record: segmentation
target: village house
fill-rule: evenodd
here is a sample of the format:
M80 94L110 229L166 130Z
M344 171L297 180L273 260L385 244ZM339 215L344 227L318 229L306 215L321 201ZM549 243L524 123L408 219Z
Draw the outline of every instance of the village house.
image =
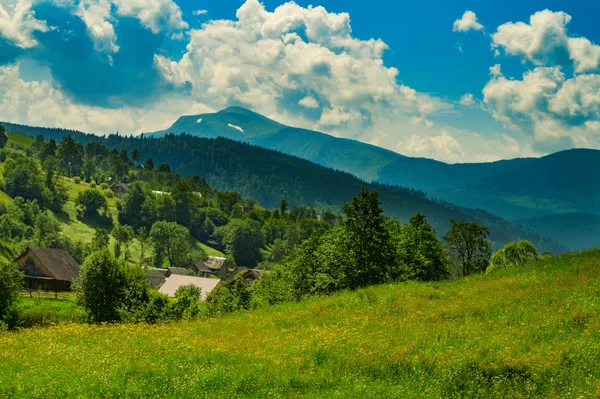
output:
M196 262L193 262L189 267L189 268L202 277L209 278L215 275L212 270L208 268L204 262L200 261Z
M219 278L224 279L228 276L228 267L226 258L219 257L215 257L211 256L204 262L203 262L206 268L207 269Z
M250 269L243 267L237 267L231 274L227 279L225 283L230 283L238 279L244 279L246 282L251 283L260 279L263 272L263 270L255 269Z
M159 289L160 293L168 295L170 297L175 297L175 293L181 286L194 285L201 289L201 296L200 300L204 301L209 294L221 283L221 280L210 278L199 277L184 275L172 274Z
M121 198L124 196L128 189L128 184L124 183L119 183L112 186L111 189L113 193L117 198Z
M24 272L25 290L40 290L55 292L61 292L70 290L72 281L79 277L80 266L74 258L67 251L54 249L49 249L37 247L29 247L26 251L14 261L17 265L18 269Z

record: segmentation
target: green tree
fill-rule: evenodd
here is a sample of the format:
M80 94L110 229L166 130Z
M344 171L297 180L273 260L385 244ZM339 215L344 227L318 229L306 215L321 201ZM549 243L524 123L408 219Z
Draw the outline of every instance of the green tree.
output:
M59 223L53 218L44 213L40 213L36 216L34 231L34 239L37 246L54 248L57 247L59 242L61 229Z
M137 230L136 238L138 241L140 245L141 254L140 255L141 260L140 258L141 263L145 263L145 252L150 239L149 234L149 230L148 230L145 226L141 227Z
M157 263L161 264L163 259L167 258L171 266L176 267L184 267L189 260L190 248L190 239L188 229L174 222L157 221L152 227L150 231L150 239L154 247L155 256L157 260Z
M23 287L23 275L13 264L0 260L0 324L9 313L18 297L19 292Z
M285 216L287 212L289 205L288 201L284 199L285 200L281 200L280 205L280 214L283 216Z
M79 146L70 135L63 138L57 148L57 152L56 153L61 165L62 170L70 177L79 175L83 164L83 158Z
M427 221L425 215L421 213L417 213L409 219L409 223L402 228L398 246L398 258L400 268L406 270L407 274L406 278L422 281L437 281L449 277L449 272L448 268L449 262L443 243L438 238L435 231ZM395 273L395 277L398 278L401 273Z
M142 208L147 196L142 187L141 183L135 182L129 185L127 191L121 200L117 203L118 219L119 223L125 225L131 225L135 230L145 224L142 215Z
M46 206L50 200L51 194L45 185L39 163L35 159L28 157L20 157L18 158L9 160L5 165L3 173L4 179L4 191L12 197L20 196L27 200L33 200L37 199L39 204Z
M152 159L153 158L147 158L144 164L144 169L148 171L153 171L154 167L154 163Z
M119 319L119 309L125 300L127 283L124 263L114 258L107 249L90 254L81 267L80 276L76 281L74 285L77 293L78 302L87 310L92 321L99 323L115 321Z
M130 153L131 159L135 164L139 163L140 157L141 156L140 152L137 148L133 148Z
M233 255L238 264L251 268L256 266L262 259L262 254L260 250L265 244L265 240L259 223L253 220L247 219L233 219L226 225L217 229L215 236L219 238L227 253Z
M43 165L46 158L50 156L55 157L56 157L57 149L57 145L55 140L51 138L48 142L43 145L38 156L40 161Z
M6 145L8 141L8 137L6 133L5 127L0 123L0 149L4 148Z
M354 267L346 272L349 287L353 289L384 282L389 276L390 268L394 263L394 250L390 234L386 226L386 218L383 214L377 191L370 192L364 188L360 193L353 198L350 204L344 205L343 210L345 217L341 224L347 233L349 246L348 251L354 259Z
M499 268L512 267L519 267L527 263L534 261L538 258L538 252L536 247L530 242L526 240L523 240L518 242L511 242L507 244L501 249L495 252L491 259L491 264L488 268L488 271Z
M116 239L115 245L115 249L114 254L117 259L121 256L121 249L124 245L125 249L125 253L124 251L125 259L128 255L128 246L135 236L133 228L131 226L118 224L112 229L111 235Z
M107 209L107 201L104 195L100 192L94 189L87 189L79 193L75 200L75 203L81 216L88 217L100 216L98 210L102 210L106 215Z
M489 229L474 222L450 220L450 230L443 236L448 246L449 253L454 263L456 270L458 276L465 276L484 271L489 264L491 255L491 243L488 239L489 233Z
M94 251L98 251L107 249L109 245L110 241L110 237L108 233L105 229L101 228L96 228L91 244L91 249Z
M215 196L216 205L224 212L229 215L236 204L240 203L242 197L236 192L217 192Z

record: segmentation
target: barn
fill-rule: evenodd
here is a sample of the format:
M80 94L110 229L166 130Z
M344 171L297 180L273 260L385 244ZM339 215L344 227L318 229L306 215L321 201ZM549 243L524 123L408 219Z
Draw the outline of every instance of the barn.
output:
M72 281L79 277L80 266L68 251L36 247L29 247L25 252L14 261L17 265L18 269L24 272L25 289L30 290L36 290L40 289L44 291L59 292L70 290Z

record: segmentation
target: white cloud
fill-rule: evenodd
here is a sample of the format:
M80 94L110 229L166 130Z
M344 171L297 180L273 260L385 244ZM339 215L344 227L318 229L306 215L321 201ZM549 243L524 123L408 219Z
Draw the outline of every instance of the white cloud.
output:
M113 54L119 52L119 47L116 43L117 37L116 37L113 24L110 22L111 18L111 3L107 0L82 0L79 4L77 14L83 20L87 27L88 32L94 43L95 50L102 53Z
M192 114L214 112L214 109L198 103L191 103L188 99L174 98L163 98L159 104L145 108L124 107L117 109L109 109L78 104L74 103L51 82L47 81L24 81L19 76L19 64L0 67L0 120L32 125L74 129L101 134L113 133L117 131L132 133L138 133L166 129L182 114Z
M112 2L117 8L117 15L137 18L144 26L156 34L162 32L176 34L188 28L188 24L182 19L182 12L179 6L173 0L112 0Z
M415 134L411 136L406 140L399 143L398 149L401 153L418 157L431 157L431 154L435 154L438 159L453 163L464 161L464 152L460 143L446 130L442 129L438 135L432 136L424 136Z
M529 24L521 22L503 24L498 28L497 32L492 35L493 47L498 48L503 48L506 53L520 57L537 65L569 66L573 65L576 72L580 73L596 71L600 65L600 46L595 45L585 38L575 38L568 35L567 26L572 19L570 15L563 12L553 12L549 10L543 10L531 15Z
M477 20L476 14L474 12L467 10L460 19L458 19L454 22L453 27L453 32L466 32L470 30L482 30L483 26Z
M501 65L499 64L495 64L494 66L490 67L490 75L493 77L497 77L502 75L501 70Z
M0 36L4 38L16 46L22 48L31 48L37 46L38 43L33 36L33 32L38 31L45 32L49 29L45 21L41 21L35 18L35 15L31 8L33 0L18 0L14 3L0 4Z
M394 118L398 125L404 123L409 124L413 116L428 124L428 116L450 105L397 83L398 70L384 65L382 56L388 45L378 39L362 40L352 37L349 14L330 13L323 7L302 7L294 3L286 3L269 12L256 0L247 0L237 11L237 20L212 21L189 32L190 42L183 57L179 61L157 56L156 64L167 80L176 85L191 87L191 97L214 108L221 108L233 104L241 104L287 123L357 138L368 136L383 119ZM306 109L311 109L312 120L301 116Z
M579 75L568 80L558 67L539 67L524 74L522 80L509 80L502 76L495 76L483 89L484 100L495 118L505 124L509 129L533 136L537 141L536 145L551 150L573 146L600 146L600 74Z
M301 105L306 108L314 109L315 108L319 108L319 104L316 99L310 96L306 96L299 101L299 105Z
M201 10L195 10L193 13L193 15L198 16L207 14L208 12L209 11L203 9Z
M469 93L467 93L462 96L461 97L459 101L460 105L465 106L472 106L476 104L473 94Z

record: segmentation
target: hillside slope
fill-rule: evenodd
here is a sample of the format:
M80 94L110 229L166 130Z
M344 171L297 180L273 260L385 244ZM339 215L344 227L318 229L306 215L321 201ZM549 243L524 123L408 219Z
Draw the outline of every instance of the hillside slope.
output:
M71 134L78 142L100 141L113 148L139 149L143 158L152 157L156 165L162 162L170 164L172 169L184 176L198 174L206 179L211 186L223 191L235 191L248 198L252 198L268 208L277 208L281 199L287 199L291 206L308 206L320 211L327 210L337 211L364 187L379 191L384 208L388 214L405 221L416 212L424 212L441 237L447 230L450 219L475 221L490 227L492 240L496 249L513 240L528 239L542 250L560 254L567 249L555 241L543 237L485 211L463 208L430 200L424 193L409 189L365 182L347 173L326 168L302 159L262 148L222 138L214 139L199 138L187 135L167 135L161 139L147 138L137 138L112 135L104 138L78 132L38 128L35 133L57 139L66 134Z
M380 286L300 303L275 306L196 322L184 322L162 325L70 325L0 334L0 396L41 398L86 396L93 397L317 397L376 398L437 397L542 397L594 397L600 388L600 369L596 366L600 353L600 284L600 250L571 254L516 269L435 284L414 283Z

